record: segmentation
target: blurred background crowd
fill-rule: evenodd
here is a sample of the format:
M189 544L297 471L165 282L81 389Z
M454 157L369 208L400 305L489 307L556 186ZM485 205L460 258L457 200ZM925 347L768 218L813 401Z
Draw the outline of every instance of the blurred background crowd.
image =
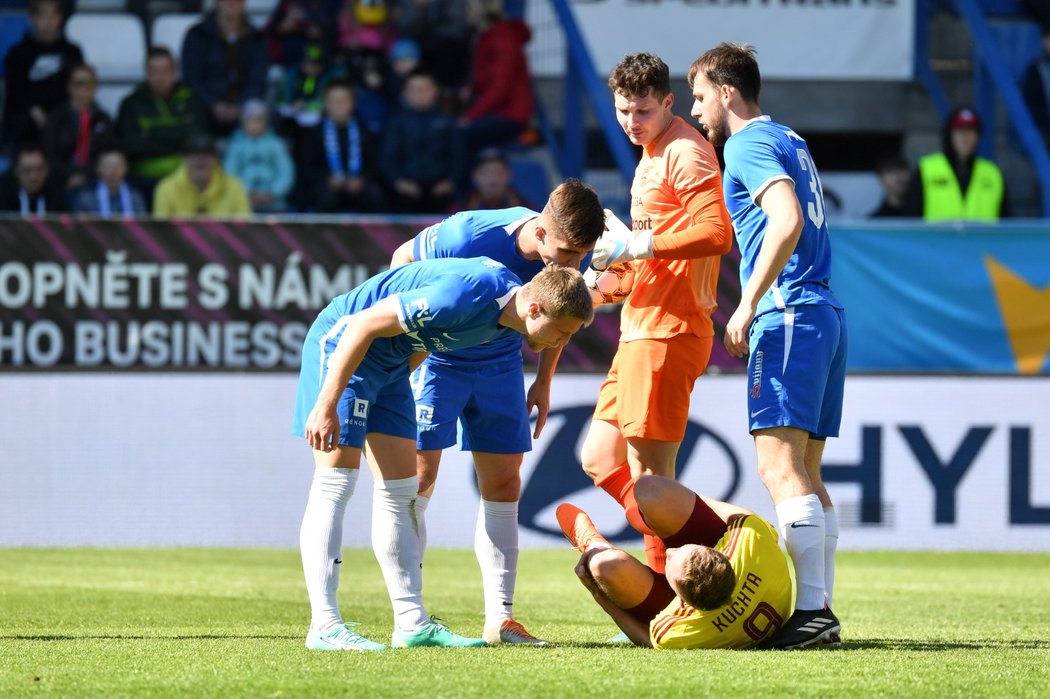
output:
M59 212L179 216L261 213L442 213L460 209L530 205L513 187L508 152L527 148L536 141L533 94L524 50L531 31L520 18L507 17L502 0L280 0L250 17L244 0L213 0L197 8L180 3L176 12L145 18L153 34L136 57L134 25L103 25L94 20L113 16L78 13L64 0L29 0L23 26L7 27L1 150L8 169L0 185L0 210L29 215ZM142 81L117 101L100 99L100 68L85 57L115 54L115 61L140 62Z

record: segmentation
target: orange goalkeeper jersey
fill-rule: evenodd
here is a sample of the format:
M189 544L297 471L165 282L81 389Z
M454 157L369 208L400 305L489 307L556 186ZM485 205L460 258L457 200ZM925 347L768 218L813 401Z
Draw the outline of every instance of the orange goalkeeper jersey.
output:
M729 560L737 579L731 601L722 607L703 611L693 608L677 597L650 622L650 636L654 649L728 648L749 648L764 640L789 618L793 609L793 575L787 555L779 546L777 533L769 523L755 514L733 518L726 533L714 548L723 552Z
M633 288L621 311L621 342L641 339L663 339L684 333L710 338L714 333L711 317L717 303L717 286L720 258L732 246L732 223L724 205L720 168L714 149L702 135L679 117L674 117L662 134L644 148L631 189L632 230L652 232L654 258L633 262L636 272Z

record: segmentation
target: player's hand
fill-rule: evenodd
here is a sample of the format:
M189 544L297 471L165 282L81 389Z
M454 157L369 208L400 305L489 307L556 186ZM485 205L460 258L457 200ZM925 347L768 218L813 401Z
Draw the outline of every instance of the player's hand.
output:
M534 440L539 438L549 413L550 405L550 382L545 382L535 381L530 387L527 394L527 411L530 416L534 407L537 408L537 416L535 429L533 435Z
M330 452L336 449L341 431L339 416L334 406L329 408L315 405L308 417L305 427L305 436L312 449L325 452Z
M756 311L748 305L742 303L737 308L727 323L724 339L724 344L730 355L738 358L747 355L749 351L749 330Z
M595 269L601 271L617 263L639 259L644 259L653 257L652 246L652 233L643 233L635 234L610 211L606 208L605 215L606 230L598 240L593 251L591 265Z

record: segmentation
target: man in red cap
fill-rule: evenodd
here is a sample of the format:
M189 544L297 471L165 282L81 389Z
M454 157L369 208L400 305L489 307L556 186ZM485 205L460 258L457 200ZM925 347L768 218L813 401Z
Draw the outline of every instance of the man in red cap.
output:
M1009 215L1009 205L1002 173L995 163L976 154L981 136L981 120L971 107L960 107L953 111L945 124L943 151L919 158L918 177L914 178L908 198L915 216L921 214L926 221L982 221L993 222Z

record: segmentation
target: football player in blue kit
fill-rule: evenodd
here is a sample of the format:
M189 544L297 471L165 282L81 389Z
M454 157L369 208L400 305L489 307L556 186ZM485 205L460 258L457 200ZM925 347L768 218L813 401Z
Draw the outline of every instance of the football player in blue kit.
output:
M337 603L343 516L357 479L362 451L365 446L375 481L371 541L391 598L395 622L391 643L396 647L487 645L483 639L461 637L429 617L422 604L422 555L412 507L419 487L416 472L416 411L409 379L409 358L419 352L449 352L521 334L535 351L561 347L594 316L591 296L579 271L551 266L523 285L519 277L497 261L483 258L430 260L389 270L335 300L318 315L305 340L292 432L305 438L313 450L315 470L300 533L300 546L311 611L311 624L305 646L318 650L382 650L386 647L361 636L341 617Z
M839 534L837 517L821 477L821 461L826 438L838 436L842 410L848 332L843 307L830 289L831 249L820 180L806 143L795 131L764 116L758 103L761 76L753 47L724 43L698 57L687 75L695 99L692 113L713 145L724 147L723 191L741 253L742 300L726 325L724 343L733 356L748 356L748 425L755 442L759 474L775 505L781 533L797 572L797 596L794 613L769 643L769 647L786 649L841 645L839 620L831 610L835 553Z
M516 333L507 332L489 342L464 349L431 353L413 373L412 382L416 404L419 493L415 505L423 550L426 546L425 511L433 492L442 450L457 443L457 422L462 428L461 448L472 452L481 496L475 531L475 551L482 573L485 608L484 638L491 643L544 644L512 616L518 554L518 504L521 486L519 472L524 452L531 450L532 436L538 437L548 415L551 379L561 350L558 346L541 352L536 379L526 394L520 340ZM462 258L484 255L501 262L523 280L529 280L550 265L581 268L604 229L605 214L593 189L572 178L556 187L540 213L523 207L495 210L461 212L425 229L395 252L391 266L438 258ZM537 424L532 435L529 414L537 407Z

